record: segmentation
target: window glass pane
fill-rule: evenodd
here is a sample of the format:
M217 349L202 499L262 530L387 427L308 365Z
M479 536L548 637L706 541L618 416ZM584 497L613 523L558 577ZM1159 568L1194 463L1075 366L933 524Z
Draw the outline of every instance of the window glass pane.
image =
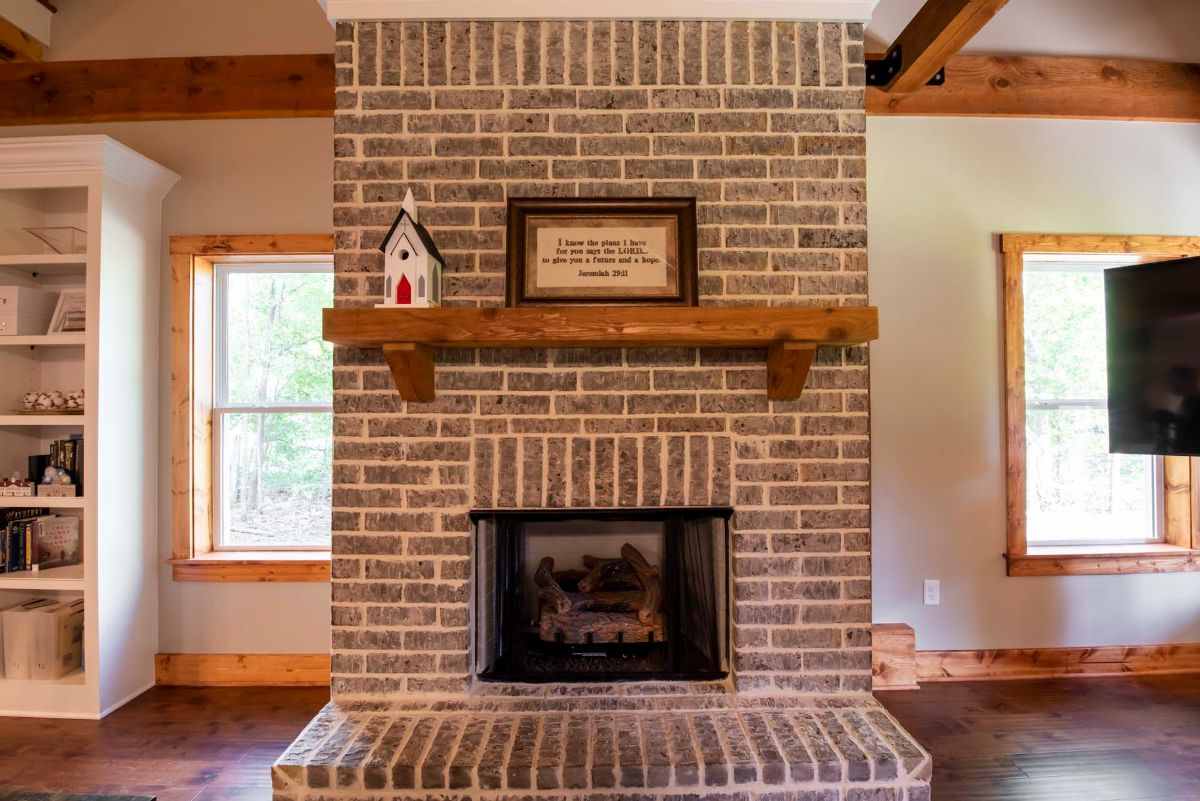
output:
M1052 399L1105 399L1107 395L1106 375L1105 320L1103 273L1099 268L1085 271L1056 271L1026 270L1024 279L1026 388L1028 401Z
M1027 420L1027 540L1032 544L1049 542L1112 541L1143 542L1157 537L1156 506L1157 481L1152 457L1109 454L1108 445L1105 308L1102 270L1099 266L1075 265L1026 267L1024 283ZM1088 407L1053 407L1053 401L1095 401Z
M228 404L253 405L295 402L308 403L330 403L332 396L332 346L321 338L322 308L332 305L333 277L330 272L246 272L231 270L227 275L225 298L225 376Z
M1108 453L1108 422L1106 409L1068 408L1052 410L1027 410L1027 538L1030 543L1098 540L1144 541L1155 537L1154 471L1152 457Z
M332 414L327 412L291 413L231 413L221 415L220 447L223 473L220 491L222 528L221 545L265 547L300 546L329 547L331 526L332 436Z

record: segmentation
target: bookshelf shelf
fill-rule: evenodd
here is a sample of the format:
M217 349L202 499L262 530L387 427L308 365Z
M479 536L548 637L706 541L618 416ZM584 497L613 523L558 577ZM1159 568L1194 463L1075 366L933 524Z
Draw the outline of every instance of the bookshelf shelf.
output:
M9 427L24 427L65 426L84 427L84 415L28 415L0 414L0 426Z
M34 591L84 591L84 565L78 564L38 571L23 571L0 574L0 589L10 589Z
M86 344L86 332L49 334L35 335L13 335L0 337L0 347L63 347L82 346Z
M87 254L18 254L16 255L0 255L0 268L28 274L72 276L81 276L86 273Z
M9 508L22 508L26 507L37 508L66 509L82 509L86 506L84 496L70 497L0 497L0 509Z

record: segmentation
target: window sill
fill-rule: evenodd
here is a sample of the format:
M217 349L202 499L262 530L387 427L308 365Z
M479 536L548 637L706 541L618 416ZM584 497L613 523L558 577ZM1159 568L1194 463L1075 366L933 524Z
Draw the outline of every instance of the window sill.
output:
M1007 576L1104 575L1200 571L1200 551L1179 546L1163 544L1159 545L1095 546L1067 546L1031 547L1025 554L1007 554Z
M211 582L329 582L331 553L316 551L223 551L213 552L188 559L170 559L174 581Z

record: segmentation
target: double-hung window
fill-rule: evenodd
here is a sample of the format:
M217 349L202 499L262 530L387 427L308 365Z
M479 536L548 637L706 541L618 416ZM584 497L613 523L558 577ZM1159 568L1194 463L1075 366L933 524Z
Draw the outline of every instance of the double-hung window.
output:
M1001 237L1004 254L1004 326L1007 486L1007 562L1009 575L1093 574L1192 570L1200 568L1195 527L1194 464L1187 458L1109 453L1104 270L1134 263L1158 261L1200 252L1200 239L1181 237L1094 236L1015 234Z
M332 265L328 263L217 263L214 267L214 402L213 406L214 470L214 550L247 550L330 549L332 459L332 346L321 338L321 309L332 305Z
M181 236L171 237L172 275L171 363L172 367L172 565L176 581L329 581L332 510L332 346L322 339L322 310L333 302L332 235L279 235Z

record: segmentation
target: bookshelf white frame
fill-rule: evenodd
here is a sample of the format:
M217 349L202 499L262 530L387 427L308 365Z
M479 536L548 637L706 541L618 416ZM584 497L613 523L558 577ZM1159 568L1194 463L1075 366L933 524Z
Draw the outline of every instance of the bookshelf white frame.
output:
M157 650L157 599L159 283L162 270L161 209L163 198L179 176L104 135L0 139L0 282L53 287L85 286L88 330L84 333L0 336L0 370L16 370L28 388L66 389L70 386L33 386L42 380L64 382L67 374L85 389L85 414L78 416L12 414L16 390L0 391L0 458L8 471L47 442L75 431L84 435L85 495L72 498L0 497L0 508L41 507L82 516L83 558L82 565L0 575L0 608L34 596L85 597L84 668L55 681L0 680L0 715L99 719L147 689L154 682L154 655ZM18 248L20 227L35 223L40 211L43 225L74 224L88 232L85 254L45 254L29 236L29 253ZM27 217L23 198L63 199L63 210L30 203Z

